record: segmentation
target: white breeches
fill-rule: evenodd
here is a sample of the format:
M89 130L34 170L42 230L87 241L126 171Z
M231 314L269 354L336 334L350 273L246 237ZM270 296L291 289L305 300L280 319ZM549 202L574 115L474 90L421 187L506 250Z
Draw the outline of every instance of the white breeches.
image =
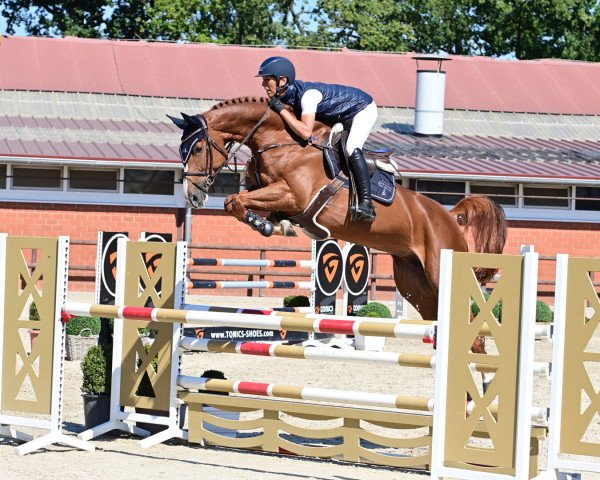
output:
M378 111L375 102L373 102L353 117L346 145L346 151L347 155L351 155L356 148L362 149L378 117Z

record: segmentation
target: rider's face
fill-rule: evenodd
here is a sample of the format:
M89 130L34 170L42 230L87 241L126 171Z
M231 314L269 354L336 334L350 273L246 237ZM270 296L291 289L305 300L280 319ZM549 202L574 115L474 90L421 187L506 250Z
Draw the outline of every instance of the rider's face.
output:
M262 77L262 85L265 90L268 97L268 98L272 98L275 95L276 91L277 81L276 83L276 78L272 76L264 76L266 77Z
M268 98L272 98L276 94L277 86L277 79L272 76L266 76L262 78L262 85L266 92ZM279 80L280 87L287 83L287 78L282 76Z

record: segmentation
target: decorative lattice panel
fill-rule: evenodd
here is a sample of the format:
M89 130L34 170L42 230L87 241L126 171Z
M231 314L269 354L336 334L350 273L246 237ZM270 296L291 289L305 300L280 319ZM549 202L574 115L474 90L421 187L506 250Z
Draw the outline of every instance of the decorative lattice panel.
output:
M51 389L53 366L53 350L54 330L57 326L55 311L56 279L58 239L47 238L9 237L7 241L5 298L5 327L3 346L2 395L1 403L3 410L47 414L51 414ZM39 315L39 321L30 321L28 303L34 301ZM39 334L32 349L30 343L28 333L29 328L39 330Z
M520 321L521 315L521 292L523 265L523 257L499 255L464 253L454 253L453 260L450 339L449 354L448 399L447 403L445 465L464 468L477 464L479 470L489 467L489 472L511 474L515 471L515 455L516 427L513 414L517 407ZM500 278L485 299L473 270L483 268L499 268ZM473 362L494 365L497 371L487 391L483 392L480 375L472 372L468 365ZM488 355L472 353L471 348L483 328L489 328ZM470 415L466 413L465 403L468 398L472 399L475 408ZM493 309L500 301L502 305L501 322L496 316ZM471 312L472 302L479 306L479 313L472 319ZM492 412L497 404L497 414ZM485 435L476 434L478 430ZM490 347L494 344L494 352Z
M597 429L600 424L600 347L598 347L600 332L600 300L590 277L594 274L598 277L600 270L600 259L570 258L568 266L568 287L566 309L563 390L562 415L560 453L583 455L600 457L600 436Z
M124 320L124 327L122 361L121 405L154 409L167 411L170 406L170 394L171 372L170 366L173 338L173 325L168 323ZM175 264L176 244L157 242L127 242L127 265L124 303L128 306L167 308L174 308ZM154 336L154 342L147 353L142 340L143 329L152 329ZM141 381L147 386L143 392L139 390Z

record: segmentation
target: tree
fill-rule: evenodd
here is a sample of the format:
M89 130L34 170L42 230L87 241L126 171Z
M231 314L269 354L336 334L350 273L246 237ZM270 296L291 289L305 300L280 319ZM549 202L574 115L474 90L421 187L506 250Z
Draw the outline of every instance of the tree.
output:
M29 35L69 35L83 37L96 38L101 36L101 31L104 21L103 16L107 6L105 0L93 0L79 1L69 0L59 3L52 3L40 0L3 0L2 13L7 22L7 33L13 34L16 28L20 26L24 28Z
M519 59L556 58L576 58L590 60L598 56L600 48L600 39L595 30L598 20L600 2L587 0L481 0L476 12L484 27L481 34L485 54L495 56L513 54Z
M412 12L410 2L402 2L390 0L317 0L317 7L321 27L326 26L330 45L335 46L344 46L355 49L377 51L406 51L410 49L411 43L415 36L414 25L410 25L408 21Z

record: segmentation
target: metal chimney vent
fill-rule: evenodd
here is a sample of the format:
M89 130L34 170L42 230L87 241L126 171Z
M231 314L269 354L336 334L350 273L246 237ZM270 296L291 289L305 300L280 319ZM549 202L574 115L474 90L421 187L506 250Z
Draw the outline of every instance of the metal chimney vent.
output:
M414 135L419 136L424 136L441 137L443 133L444 108L445 92L446 72L442 70L442 62L452 60L446 56L438 55L421 55L412 57L417 61L417 71L416 94L414 128ZM425 66L431 67L427 69L419 69L419 61L426 62ZM437 62L437 70L434 66L433 62Z

